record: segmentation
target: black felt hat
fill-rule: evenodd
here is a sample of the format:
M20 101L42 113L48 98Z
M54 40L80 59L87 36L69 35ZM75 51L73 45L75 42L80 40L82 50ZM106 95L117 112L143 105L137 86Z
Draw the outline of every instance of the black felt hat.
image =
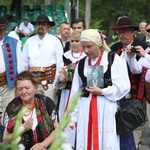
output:
M0 29L7 28L8 26L7 22L2 18L0 18Z
M121 18L120 18L117 25L115 26L113 26L109 29L114 30L115 30L127 28L134 28L134 30L138 30L139 28L139 26L137 25L132 24L132 22L130 18L128 17L123 17Z
M149 28L147 29L145 30L150 33L150 28Z
M32 23L35 24L39 22L47 22L49 25L54 26L55 26L55 24L52 20L51 17L49 17L44 14L40 15L39 15L36 20L37 21Z

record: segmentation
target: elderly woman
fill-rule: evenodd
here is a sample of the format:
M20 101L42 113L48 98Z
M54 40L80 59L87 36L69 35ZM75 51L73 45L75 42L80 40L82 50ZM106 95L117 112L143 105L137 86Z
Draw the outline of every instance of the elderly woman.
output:
M60 123L61 121L63 116L66 109L67 109L69 97L70 95L72 81L74 70L75 67L77 62L81 59L86 56L81 45L80 38L81 33L78 31L73 31L70 36L70 50L64 53L63 56L64 64L67 65L63 67L63 68L60 72L59 77L58 75L58 80L62 86L58 88L62 89L61 94L59 108L59 113ZM65 130L65 131L68 135L68 142L74 147L75 128L73 129L68 126ZM66 75L68 71L69 74L70 71L71 75L69 77ZM67 68L68 68L67 71L65 71L66 66Z
M58 124L57 121L57 117L56 108L53 101L49 98L42 95L36 94L37 89L38 85L37 81L32 73L27 71L23 71L25 72L20 73L16 78L15 84L17 96L18 96L9 103L6 109L4 122L5 126L4 136L3 137L4 143L10 143L12 139L14 124L15 126L15 119L20 110L23 106L27 106L28 110L27 111L23 116L22 121L23 126L25 127L25 131L21 137L21 143L25 145L25 150L43 150L46 148L48 148L53 141L54 139L54 135L56 128Z
M81 44L87 57L84 58L79 61L75 71L73 80L71 93L70 97L79 92L84 91L83 97L80 97L78 105L70 115L75 117L77 124L76 150L82 149L85 150L120 150L120 139L116 132L116 125L115 114L117 110L117 101L125 96L129 92L130 88L130 84L127 72L127 68L124 67L120 58L117 54L114 54L114 58L112 63L113 64L109 65L108 57L110 49L106 44L102 34L99 30L95 29L89 29L82 31L80 41L81 39ZM103 66L104 78L104 88L94 87L86 87L87 75L89 66Z

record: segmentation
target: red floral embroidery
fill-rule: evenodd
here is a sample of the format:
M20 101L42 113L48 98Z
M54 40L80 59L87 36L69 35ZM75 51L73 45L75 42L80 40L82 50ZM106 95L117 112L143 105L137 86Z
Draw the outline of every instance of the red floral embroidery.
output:
M43 117L40 115L39 114L38 122L41 123L43 122Z
M14 121L13 123L12 119L9 119L9 121L7 127L7 131L10 133L14 132L13 131L14 125Z
M119 55L121 54L121 50L119 49L115 52Z
M12 104L11 107L12 109L15 108L15 104Z

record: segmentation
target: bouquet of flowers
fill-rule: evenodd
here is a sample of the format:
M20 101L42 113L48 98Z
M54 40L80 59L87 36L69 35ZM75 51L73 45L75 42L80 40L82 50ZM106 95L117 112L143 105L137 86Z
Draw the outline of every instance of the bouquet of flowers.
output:
M72 83L75 68L76 67L76 63L71 63L68 65L63 67L61 71L59 73L59 78L58 76L57 80L55 84L55 86L57 89L61 89L65 87L67 82L67 81L71 81ZM60 80L60 76L61 78L64 80Z

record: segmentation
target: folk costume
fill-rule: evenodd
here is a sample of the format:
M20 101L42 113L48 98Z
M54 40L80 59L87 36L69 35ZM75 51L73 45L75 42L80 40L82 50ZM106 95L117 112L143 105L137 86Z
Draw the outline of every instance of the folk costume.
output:
M38 94L36 94L35 97L35 103L34 107L29 115L24 115L22 121L22 123L28 119L30 117L32 117L34 121L34 123L31 129L23 134L21 137L21 143L25 146L25 150L29 150L34 144L41 142L50 135L54 128L53 126L54 120L58 117L57 114L56 108L53 101L48 97ZM8 105L6 109L4 120L4 123L7 128L8 133L12 133L14 128L15 122L12 121L12 118L16 116L23 106L23 105L22 101L20 97L16 97L18 98L14 98Z
M64 113L67 108L69 100L70 93L72 86L72 81L66 81L68 82L63 84L65 84L65 87L62 89L61 94L59 106L59 117L61 123L62 118ZM65 53L64 53L63 57L64 56L66 61L63 63L67 66L68 65L74 64L75 66L77 62L84 57L85 57L85 53L84 52L76 53L75 53L71 50L70 50ZM65 142L69 142L73 148L74 146L75 138L75 134L76 128L74 127L70 128L72 127L69 126L65 128L65 132L66 132L68 136L68 140Z
M122 52L123 44L120 42L119 42L115 44L111 47L111 51L114 52L116 52L122 59L125 64L126 62L126 64L128 68L128 72L131 84L131 88L130 93L132 97L137 98L139 83L140 78L140 74L133 74L130 70L128 65L127 64L126 56L126 52ZM143 43L139 41L139 40L135 38L132 44L131 45L135 46L140 45L145 49L149 48L148 47L146 43ZM136 58L138 61L140 57L138 56L136 56Z
M129 97L129 98L133 97L134 98L138 98L139 84L140 78L140 74L133 74L130 70L129 65L127 63L127 53L124 51L122 51L124 47L124 45L120 42L118 42L111 47L111 51L115 52L120 56L123 63L128 69L128 76L130 80L131 86L130 92L119 102L123 103L125 99ZM133 133L130 134L126 136L120 136L120 149L123 150L131 149L132 150L136 150L136 148ZM133 25L131 19L127 17L122 17L124 18L119 19L117 26L115 26L111 27L112 30L116 30L123 29L133 28L135 30L139 29L137 25ZM145 49L149 48L148 47L147 44L139 40L135 37L133 37L133 40L127 45L125 45L127 48L133 46L133 47L136 46L140 45L141 46ZM136 60L139 60L140 57L138 56L136 56Z
M37 76L38 81L39 79L39 87L38 92L47 96L54 100L54 96L55 97L53 84L55 81L55 74L57 77L57 75L59 71L63 66L63 59L62 61L63 49L60 40L56 37L48 33L46 33L43 39L40 39L38 35L35 35L29 38L26 42L23 49L24 58L24 62L26 67L25 69L34 72ZM53 22L49 21L48 17L44 15L40 15L37 19L37 22L47 22L51 25L53 26L56 24Z
M137 62L135 55L132 59L128 58L128 60L127 60L132 71L132 73L137 74L141 74L139 89L138 97L141 99L145 96L146 98L146 108L147 116L149 125L150 127L150 48L147 48L146 51L147 52L144 58L142 56Z
M78 105L70 115L76 118L77 126L76 149L77 150L105 150L110 150L108 149L116 150L120 150L120 139L119 135L117 135L116 131L116 127L115 114L117 110L117 100L125 96L129 91L130 87L130 83L128 78L126 69L118 55L115 55L113 63L110 69L108 64L108 50L110 50L106 44L104 40L102 40L101 35L98 30L94 29L88 29L81 32L81 41L90 41L104 48L102 55L97 57L98 58L91 59L91 65L102 65L104 69L104 74L107 74L104 78L105 83L106 82L105 86L102 90L102 95L92 95L91 93L85 94L78 99L79 103ZM89 64L89 59L87 56L85 59L81 59L76 67L73 80L71 93L70 97L79 92L84 90L86 83L83 83L83 78L87 77L88 68ZM81 67L78 65L84 60ZM101 60L98 64L99 57L101 57ZM107 73L108 68L110 70L108 74ZM111 77L111 79L107 77L107 75ZM82 71L82 76L80 75Z
M14 87L14 83L16 75L25 69L24 68L23 62L22 60L23 56L21 52L21 44L15 39L6 35L4 35L4 36L0 41L0 79L0 96L1 100L0 102L2 106L0 109L0 112L3 112L10 101L11 99L15 97ZM6 27L8 26L7 24L1 17L0 20L0 29L8 28Z

